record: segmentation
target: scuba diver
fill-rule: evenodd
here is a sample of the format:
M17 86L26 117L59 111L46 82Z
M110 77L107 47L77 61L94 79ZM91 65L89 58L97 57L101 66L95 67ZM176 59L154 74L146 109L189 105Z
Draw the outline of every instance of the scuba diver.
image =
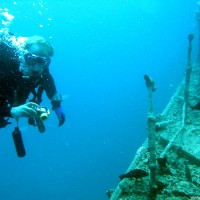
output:
M47 96L50 100L52 105L52 110L54 110L59 120L59 126L63 125L65 121L65 115L61 107L62 96L57 91L54 80L49 70L49 67L54 50L51 44L47 40L40 36L22 37L17 37L6 30L0 30L0 128L6 127L10 123L8 118L14 118L17 120L22 117L27 117L30 125L37 126L40 132L44 132L45 128L42 120L47 118L49 113L48 109L39 106L42 101L42 94L44 90ZM28 102L26 101L32 93L32 98ZM17 126L14 132L20 130Z

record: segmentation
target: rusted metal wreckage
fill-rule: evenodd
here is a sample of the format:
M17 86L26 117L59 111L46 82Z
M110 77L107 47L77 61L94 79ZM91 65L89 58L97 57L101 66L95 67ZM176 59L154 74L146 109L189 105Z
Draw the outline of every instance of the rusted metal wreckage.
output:
M121 179L116 188L112 190L108 190L107 194L110 200L157 200L196 199L200 199L200 50L196 63L192 64L191 59L193 34L188 34L188 61L186 68L185 78L179 86L166 107L162 113L158 115L153 114L153 110L152 95L155 90L154 82L152 78L147 75L144 76L146 85L148 90L149 108L147 118L148 136L145 142L138 150L132 162L128 168L125 174L121 176ZM200 26L200 11L197 11L197 21Z

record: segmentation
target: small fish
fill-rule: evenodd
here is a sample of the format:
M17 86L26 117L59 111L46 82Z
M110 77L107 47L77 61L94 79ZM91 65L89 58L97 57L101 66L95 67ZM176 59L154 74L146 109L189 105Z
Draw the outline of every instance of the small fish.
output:
M123 174L119 176L120 180L121 180L125 178L136 178L136 179L144 177L148 175L149 174L145 171L140 169L135 169L133 170L132 170L127 173Z

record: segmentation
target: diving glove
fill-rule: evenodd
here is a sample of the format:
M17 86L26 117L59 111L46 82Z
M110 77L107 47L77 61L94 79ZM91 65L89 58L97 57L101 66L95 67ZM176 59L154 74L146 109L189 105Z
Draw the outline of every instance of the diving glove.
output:
M57 107L56 109L55 107L55 112L59 121L59 126L62 126L64 124L65 120L65 116L64 112L61 107Z

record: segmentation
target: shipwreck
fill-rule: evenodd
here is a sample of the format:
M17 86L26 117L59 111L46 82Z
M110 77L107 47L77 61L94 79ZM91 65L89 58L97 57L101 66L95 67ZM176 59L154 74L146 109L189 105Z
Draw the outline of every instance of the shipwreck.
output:
M193 62L191 59L193 38L194 38L193 34L188 34L188 54L184 78L171 98L168 104L161 114L155 115L153 111L153 102L152 97L154 92L156 92L153 79L147 75L144 75L144 78L148 92L149 108L148 107L147 120L148 136L146 140L138 150L132 162L125 173L120 176L120 181L115 189L110 189L107 191L107 195L110 200L161 200L196 199L200 199L200 41L199 44L199 51L197 56L197 60ZM200 35L200 9L196 11L196 17L199 27L199 37ZM200 3L198 2L198 6L200 7Z

